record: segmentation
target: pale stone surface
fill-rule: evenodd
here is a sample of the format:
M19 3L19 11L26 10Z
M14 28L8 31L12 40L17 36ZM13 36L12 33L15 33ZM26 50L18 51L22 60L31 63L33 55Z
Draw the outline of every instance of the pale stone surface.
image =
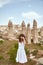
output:
M41 34L42 42L43 40L43 25L40 30Z
M33 41L34 43L38 43L38 32L37 27L37 23L34 19L33 24Z
M38 63L43 64L43 57L38 59Z
M31 44L31 33L30 24L28 24L27 27L27 38L28 44Z
M15 37L17 40L17 38L19 35L19 34L23 33L25 35L29 45L30 44L33 42L34 43L39 43L40 40L43 41L43 25L41 28L37 28L37 21L35 20L33 20L33 26L34 27L30 28L30 24L27 24L27 27L24 21L22 21L21 25L14 25L11 20L9 20L8 25L0 25L0 38L3 37L4 38L13 39L14 41Z
M22 28L21 33L25 34L26 36L26 26L24 21L22 21L21 28Z

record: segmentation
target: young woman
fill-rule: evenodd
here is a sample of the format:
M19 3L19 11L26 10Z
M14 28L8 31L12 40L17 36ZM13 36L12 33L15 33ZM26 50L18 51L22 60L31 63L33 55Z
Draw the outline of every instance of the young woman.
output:
M27 58L24 47L25 47L25 38L24 34L20 34L19 39L18 45L18 49L16 58L16 62L18 62L22 65L23 65L27 62Z

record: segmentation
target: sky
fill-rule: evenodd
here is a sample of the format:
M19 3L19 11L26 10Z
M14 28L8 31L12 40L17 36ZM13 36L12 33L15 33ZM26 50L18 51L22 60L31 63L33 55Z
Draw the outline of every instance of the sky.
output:
M24 19L25 24L27 25L29 22L31 27L32 27L33 23L34 18L37 22L38 27L39 27L43 26L43 0L0 0L0 25L7 25L10 19L13 23L14 24L21 24Z

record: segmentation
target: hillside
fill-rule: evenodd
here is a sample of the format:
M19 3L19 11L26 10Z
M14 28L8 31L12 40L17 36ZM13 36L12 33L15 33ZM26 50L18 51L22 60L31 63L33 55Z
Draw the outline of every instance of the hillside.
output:
M0 61L0 65L19 65L19 62L18 64L16 63L10 63L9 60L9 56L8 52L12 47L13 49L14 45L18 42L14 40L13 41L9 40L5 40L2 42L0 42L0 59L1 57ZM26 45L26 48L31 51L31 50L35 49L43 51L43 46L38 45L36 44L37 45L32 44L30 45ZM28 60L28 63L26 63L26 65L30 64L31 65L33 62L33 65L35 65L36 62L32 60L29 60L30 59L28 58L29 62ZM27 58L29 55L29 53L27 53ZM37 54L37 56L38 56L38 55ZM41 55L40 54L40 56L41 56Z

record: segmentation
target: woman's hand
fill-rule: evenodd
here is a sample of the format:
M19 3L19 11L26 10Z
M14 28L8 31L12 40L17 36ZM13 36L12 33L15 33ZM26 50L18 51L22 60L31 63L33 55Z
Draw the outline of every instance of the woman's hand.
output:
M27 42L26 38L22 37L24 38L22 38L24 43L27 44L29 43Z

